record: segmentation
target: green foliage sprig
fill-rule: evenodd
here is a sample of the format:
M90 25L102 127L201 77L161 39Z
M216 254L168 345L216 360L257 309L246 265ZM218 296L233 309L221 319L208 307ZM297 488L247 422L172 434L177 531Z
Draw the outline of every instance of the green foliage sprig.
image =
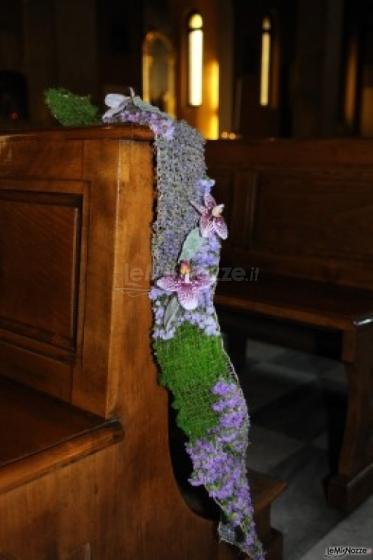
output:
M60 88L50 88L45 93L45 99L50 111L56 120L62 125L68 127L97 125L102 123L98 115L99 110L91 101L90 96L81 96L74 94L66 89Z

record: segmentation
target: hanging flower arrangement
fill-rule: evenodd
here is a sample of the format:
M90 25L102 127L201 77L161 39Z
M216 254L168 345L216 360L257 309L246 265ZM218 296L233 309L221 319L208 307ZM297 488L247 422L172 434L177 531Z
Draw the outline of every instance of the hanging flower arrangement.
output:
M158 197L156 219L153 228L152 250L153 258L153 280L150 294L154 319L152 336L155 356L160 368L160 382L171 391L178 424L187 437L186 451L190 457L193 469L189 482L194 486L204 486L213 500L220 506L222 516L217 530L221 539L236 546L253 560L264 560L264 553L256 532L246 465L249 423L247 406L234 369L223 347L221 332L213 303L219 265L221 242L229 236L223 216L223 205L216 202L210 192L215 182L207 176L204 154L204 140L197 131L185 123L175 121L157 108L145 103L131 91L131 95L109 94L105 100L108 109L102 118L104 123L134 123L149 127L154 132L157 163L156 169ZM56 117L63 123L66 91L48 90L47 99ZM62 108L52 100L57 96Z
M103 122L131 122L149 126L154 133L157 162L157 182L158 196L157 215L153 232L153 287L150 294L154 315L153 339L155 355L160 367L160 380L173 394L178 424L189 438L186 448L194 468L189 482L195 486L203 485L221 509L222 515L218 530L221 539L237 546L254 560L261 560L264 556L261 544L257 537L246 467L249 421L246 403L232 365L223 347L220 329L213 304L213 298L218 272L221 243L229 234L222 214L224 206L216 202L210 192L215 182L206 175L203 140L199 133L184 122L176 122L156 108L145 103L131 92L131 96L110 95L105 100L109 108L103 117Z

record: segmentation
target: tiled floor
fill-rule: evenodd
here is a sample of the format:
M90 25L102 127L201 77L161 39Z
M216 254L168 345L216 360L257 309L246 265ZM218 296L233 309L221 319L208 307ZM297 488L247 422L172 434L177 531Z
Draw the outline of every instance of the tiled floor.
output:
M337 428L342 426L346 391L343 370L335 361L275 346L248 340L246 365L239 373L252 417L251 444L248 455L248 466L288 482L288 489L275 503L273 508L272 525L284 532L284 560L316 560L323 557L326 545L343 543L359 545L373 545L373 499L366 502L362 508L344 520L342 513L327 506L323 491L323 482L330 469L329 441L341 436Z
M300 560L314 560L323 558L328 547L341 545L359 547L364 547L368 549L367 554L363 556L351 554L349 558L373 558L373 497L368 500L347 518L342 521L306 553Z

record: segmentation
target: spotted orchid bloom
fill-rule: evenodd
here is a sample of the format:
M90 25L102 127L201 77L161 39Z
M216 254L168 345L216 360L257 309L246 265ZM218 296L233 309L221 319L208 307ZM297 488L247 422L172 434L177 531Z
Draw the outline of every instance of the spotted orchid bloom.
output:
M103 120L111 118L115 116L125 109L128 104L134 96L134 92L132 88L130 88L130 96L126 96L121 94L111 93L105 96L105 105L110 108L105 112L103 116Z
M179 303L184 309L190 311L196 309L199 304L199 293L209 287L214 281L208 274L202 273L195 275L191 275L191 267L189 261L181 261L178 275L162 277L156 281L157 286L167 292L171 293L176 292Z
M199 225L202 238L208 238L214 232L219 237L224 240L228 237L228 233L227 226L222 215L224 204L217 204L214 198L210 194L206 192L203 197L204 202L204 206L202 206L192 203L193 207L201 214Z

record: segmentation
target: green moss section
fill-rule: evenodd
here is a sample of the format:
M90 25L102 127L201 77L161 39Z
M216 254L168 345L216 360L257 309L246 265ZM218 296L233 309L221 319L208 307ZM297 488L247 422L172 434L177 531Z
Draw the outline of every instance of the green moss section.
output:
M221 378L230 379L229 368L227 358L222 346L221 336L208 336L195 326L186 323L177 330L174 338L170 340L157 340L154 344L154 349L161 371L160 382L170 390L174 396L173 407L178 410L177 423L190 439L195 439L205 435L207 431L216 425L218 418L210 406L218 399L210 392L213 385Z
M66 126L85 126L101 124L101 122L98 116L98 108L91 103L89 96L82 96L76 95L65 89L48 89L45 93L46 102L52 114L61 125Z

